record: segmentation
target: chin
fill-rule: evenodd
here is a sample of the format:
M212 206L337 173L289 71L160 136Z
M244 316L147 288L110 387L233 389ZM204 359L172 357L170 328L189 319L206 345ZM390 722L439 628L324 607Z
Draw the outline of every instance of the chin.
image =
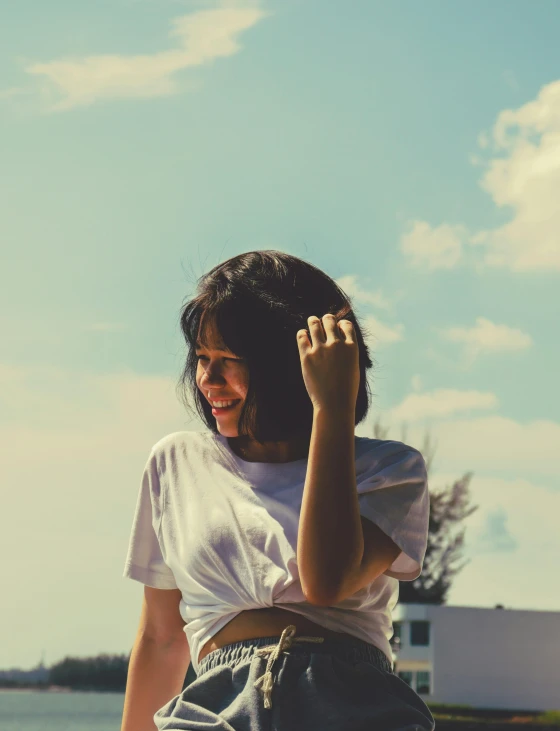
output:
M238 432L237 425L220 424L217 419L217 424L218 430L223 436L230 437L236 437L239 435Z

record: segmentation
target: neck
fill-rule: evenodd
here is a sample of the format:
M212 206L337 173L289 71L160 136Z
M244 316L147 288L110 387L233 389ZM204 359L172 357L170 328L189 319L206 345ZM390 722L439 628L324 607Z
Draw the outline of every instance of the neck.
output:
M285 462L294 461L306 457L309 452L309 439L306 437L295 439L285 442L266 442L261 444L244 436L242 437L229 437L228 441L234 452L238 453L238 456L248 461L281 462Z

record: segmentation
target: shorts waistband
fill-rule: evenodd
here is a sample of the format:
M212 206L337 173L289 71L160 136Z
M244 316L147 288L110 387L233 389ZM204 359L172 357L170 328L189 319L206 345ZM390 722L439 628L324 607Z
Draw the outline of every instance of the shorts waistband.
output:
M225 665L233 667L249 659L260 650L270 646L277 646L288 631L291 639L283 649L295 654L316 653L330 653L342 659L355 662L366 661L387 672L393 673L393 665L385 653L379 648L356 637L346 636L342 638L327 636L318 641L321 636L311 637L297 634L295 625L288 625L282 634L244 640L229 644L212 651L205 656L200 663L198 677L204 673L220 665Z

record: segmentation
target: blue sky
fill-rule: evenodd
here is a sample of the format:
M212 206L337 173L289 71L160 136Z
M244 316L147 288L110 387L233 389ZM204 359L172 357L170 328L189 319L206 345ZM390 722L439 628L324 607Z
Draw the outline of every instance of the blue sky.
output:
M219 262L244 251L274 248L303 257L325 270L347 291L371 337L370 345L378 366L370 381L375 397L367 420L356 434L371 437L376 418L391 429L388 438L400 439L406 422L406 442L420 448L428 428L438 444L430 486L440 488L472 470L471 493L480 509L467 520L466 555L471 561L454 582L449 604L559 610L560 594L550 582L560 547L556 517L560 508L557 454L560 441L560 390L557 386L560 253L560 54L556 40L560 7L555 1L450 3L294 1L260 3L130 0L90 3L24 1L9 7L0 30L0 132L2 136L2 351L3 523L4 585L14 589L2 609L2 666L32 666L44 650L48 665L68 654L130 651L139 618L142 585L121 578L140 476L151 446L166 433L204 427L184 413L174 391L185 353L177 321L183 299L193 294L197 278Z

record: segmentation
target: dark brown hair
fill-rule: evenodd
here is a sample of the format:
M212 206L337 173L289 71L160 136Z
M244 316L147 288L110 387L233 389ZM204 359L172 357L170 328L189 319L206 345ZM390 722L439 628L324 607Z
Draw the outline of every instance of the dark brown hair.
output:
M199 278L195 296L182 306L180 318L181 331L189 348L185 366L177 386L180 398L189 412L188 393L192 394L198 414L213 433L219 432L209 403L196 384L197 360L195 349L199 331L204 344L204 328L210 323L215 326L225 346L237 356L246 360L249 373L248 393L242 408L238 424L238 435L248 435L260 443L271 441L288 441L296 436L311 435L313 419L313 407L304 383L296 335L299 329L308 329L308 316L315 315L320 318L327 313L335 314L336 320L346 319L352 322L359 347L360 381L355 410L355 424L362 422L369 410L371 394L366 375L373 363L349 298L333 279L311 264L297 257L275 250L264 250L242 253L218 265Z

